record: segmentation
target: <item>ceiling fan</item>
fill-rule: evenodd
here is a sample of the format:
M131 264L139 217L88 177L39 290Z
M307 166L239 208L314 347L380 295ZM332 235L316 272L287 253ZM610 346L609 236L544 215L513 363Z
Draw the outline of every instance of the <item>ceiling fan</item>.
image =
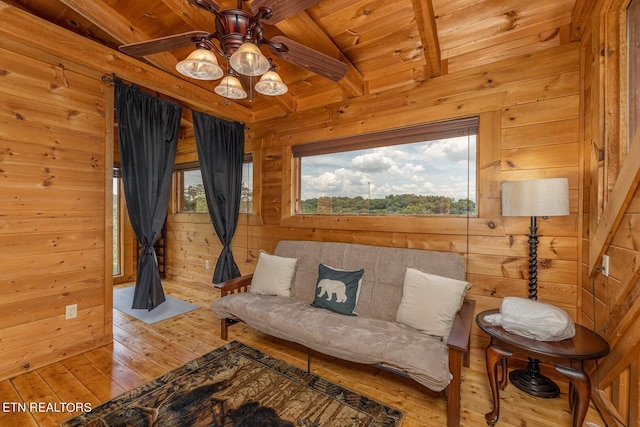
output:
M192 78L208 80L216 80L224 75L211 48L220 56L228 60L231 68L215 91L225 97L239 99L247 97L237 78L238 73L249 76L262 76L256 87L257 92L267 95L278 95L286 92L287 88L277 74L270 58L265 58L258 47L266 44L274 55L291 63L334 81L339 81L348 71L347 64L288 38L283 36L276 36L268 40L264 37L262 24L274 24L317 3L320 0L253 0L250 13L242 9L242 0L238 0L237 9L222 10L215 0L188 0L191 4L211 12L215 17L215 32L193 31L120 46L121 51L132 56L143 56L192 45L196 46L196 50L176 66L179 72ZM217 40L218 44L212 43L213 38Z

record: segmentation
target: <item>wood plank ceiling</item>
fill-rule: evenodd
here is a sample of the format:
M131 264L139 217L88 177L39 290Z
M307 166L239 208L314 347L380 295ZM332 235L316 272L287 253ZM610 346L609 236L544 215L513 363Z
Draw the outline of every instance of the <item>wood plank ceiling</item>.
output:
M274 62L290 91L276 98L258 95L251 100L232 101L250 109L255 118L265 119L334 102L342 102L363 95L391 90L409 90L417 84L440 75L458 72L510 57L528 54L580 38L581 23L572 22L572 13L580 18L576 0L534 0L528 1L502 0L321 0L317 4L274 25L264 25L266 38L283 35L346 63L349 69L345 77L336 83L274 56ZM214 31L214 15L183 0L13 0L9 2L49 21L115 49L120 45L195 30ZM175 64L186 57L192 48L188 47L146 56L144 60L179 77ZM237 8L237 0L217 0L223 10ZM218 82L191 81L212 91ZM263 54L273 57L268 47L262 46ZM244 10L250 10L250 1L243 2Z

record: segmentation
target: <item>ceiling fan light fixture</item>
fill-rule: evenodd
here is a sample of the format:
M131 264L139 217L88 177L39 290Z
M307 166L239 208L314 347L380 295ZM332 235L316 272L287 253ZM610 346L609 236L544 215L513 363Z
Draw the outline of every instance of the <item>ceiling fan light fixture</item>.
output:
M249 76L258 76L267 72L271 66L268 59L263 55L257 45L252 42L244 42L232 55L230 59L230 66L236 71L241 74Z
M233 99L243 99L247 97L247 93L242 87L241 83L236 77L228 75L229 76L224 77L218 85L214 90L218 95L228 98Z
M288 90L287 86L283 83L281 78L275 70L270 70L263 75L260 80L255 86L256 91L261 94L269 96L276 96L281 95L287 92Z
M224 73L218 63L216 56L210 51L204 48L198 48L189 54L187 58L179 62L176 66L178 72L188 77L201 80L216 80L222 77Z

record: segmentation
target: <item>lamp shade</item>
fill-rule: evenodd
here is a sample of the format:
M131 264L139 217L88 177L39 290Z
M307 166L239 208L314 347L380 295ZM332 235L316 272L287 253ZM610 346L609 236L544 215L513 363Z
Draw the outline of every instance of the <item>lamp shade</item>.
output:
M203 48L199 48L190 53L187 58L179 62L176 66L177 71L184 75L195 79L206 80L216 80L223 76L223 71L219 65L215 56L211 51Z
M281 95L287 92L288 88L282 81L279 75L274 71L269 71L263 75L260 80L255 86L256 91L261 94L270 96L274 96Z
M218 95L228 98L233 99L243 99L247 97L247 93L243 88L240 82L236 77L227 75L229 76L224 77L218 85L214 90Z
M508 182L502 182L502 212L503 216L528 216L532 217L541 216L560 216L569 215L569 199L568 178L549 178L542 179Z
M269 70L270 66L269 60L263 55L257 45L251 42L244 42L231 57L229 63L234 70L241 74L251 76L256 76L264 74Z

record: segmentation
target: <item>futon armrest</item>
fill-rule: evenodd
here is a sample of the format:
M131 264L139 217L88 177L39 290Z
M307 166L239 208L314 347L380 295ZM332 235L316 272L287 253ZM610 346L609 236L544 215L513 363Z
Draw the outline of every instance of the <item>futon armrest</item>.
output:
M447 343L450 349L458 350L464 352L468 352L470 344L470 333L473 320L473 316L475 305L475 301L465 299L461 308L456 315L452 327Z
M214 285L221 290L221 297L224 297L226 295L236 293L247 292L252 280L253 274L247 275L228 280L224 282Z
M449 368L452 377L447 389L447 427L460 427L462 366L470 367L470 337L471 327L473 320L473 314L475 307L475 301L471 300L465 300L461 308L456 315L454 321L447 344L449 348Z

